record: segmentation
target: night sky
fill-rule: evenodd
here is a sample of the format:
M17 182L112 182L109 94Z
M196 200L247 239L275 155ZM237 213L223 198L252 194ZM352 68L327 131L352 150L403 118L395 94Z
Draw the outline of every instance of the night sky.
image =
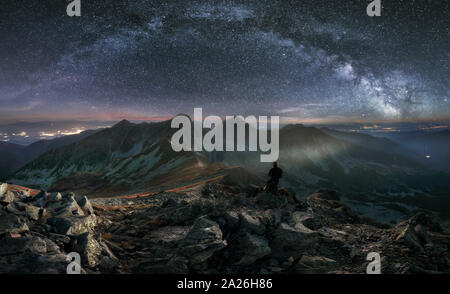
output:
M450 118L450 1L383 0L382 16L370 18L366 13L367 0L315 1L218 1L82 0L82 16L70 18L66 14L67 0L9 0L0 6L0 122L52 120L113 120L122 119L139 120L162 119L181 113L193 114L193 107L203 107L204 115L281 115L286 121L317 122L366 121L415 121Z

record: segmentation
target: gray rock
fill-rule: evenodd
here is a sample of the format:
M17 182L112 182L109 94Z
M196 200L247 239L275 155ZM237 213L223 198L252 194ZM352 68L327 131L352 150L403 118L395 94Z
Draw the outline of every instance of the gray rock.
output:
M33 236L26 237L5 237L0 239L0 273L17 274L64 274L67 264L65 260L65 254L62 254L57 245L50 240L43 237ZM7 261L3 257L7 257Z
M49 202L53 202L60 201L62 199L62 195L59 193L53 193L47 197L47 199Z
M251 265L256 261L270 254L271 253L271 249L268 244L268 242L265 238L247 233L243 237L239 242L239 248L242 248L240 259L237 263L237 265Z
M81 255L82 259L82 264L89 267L93 268L100 264L100 262L102 259L102 253L103 249L101 245L94 237L92 233L87 232L82 234L75 238L75 244L73 250Z
M7 203L11 203L15 201L16 199L16 197L14 193L10 191L5 191L0 197L0 202Z
M30 252L38 254L43 254L47 253L47 242L43 238L35 236L31 236L29 237L17 237L19 238L5 237L0 240L0 256L7 255L17 254L21 254L25 252Z
M407 245L411 248L422 252L423 248L419 239L415 232L414 227L413 229L412 225L407 225L399 235L397 236L396 241L405 243Z
M114 272L116 266L118 265L119 261L104 242L96 238L94 234L90 232L87 232L73 238L74 242L73 247L73 251L77 252L81 255L82 263L85 267L92 268L100 267L104 271L109 273Z
M21 233L28 231L29 229L26 223L21 219L15 215L11 214L5 214L7 215L0 216L0 235L10 233L14 234Z
M84 216L53 217L46 222L51 225L54 231L55 232L62 235L75 236L88 232L93 230L97 224L97 220L95 215Z
M80 208L81 208L85 215L95 214L92 206L91 203L86 196L81 196L83 197L76 197L76 200Z
M72 193L64 195L60 201L54 201L48 202L46 208L52 216L64 217L77 216L84 216L85 214L76 201Z
M217 252L223 249L228 244L223 238L219 225L205 216L206 217L201 217L196 220L193 226L182 242L179 249L180 254L189 260L190 264L197 264L205 262Z
M299 258L304 250L310 249L317 244L318 238L319 237L318 233L311 230L307 228L302 225L297 224L295 228L290 226L283 222L274 232L274 238L271 244L272 252L274 256L279 258L286 259L290 257Z
M251 233L255 233L261 235L265 233L266 227L261 223L259 219L253 216L252 216L245 212L242 212L239 216L240 221L240 225L242 229Z
M8 188L8 184L7 183L4 183L0 184L0 196L3 196L6 192Z
M56 243L58 245L62 247L71 243L71 240L69 236L53 233L49 233L49 239Z
M5 206L6 211L12 214L19 215L25 215L25 211L24 207L21 207L21 204L23 203L12 202Z
M297 224L297 223L305 225L307 227L313 226L314 221L313 217L310 213L306 212L298 211L296 211L292 213L292 219L295 224Z
M35 206L29 205L25 205L25 215L29 217L29 218L37 221L38 220L39 220L40 215L40 211L41 209ZM45 214L45 211L43 211L42 214Z

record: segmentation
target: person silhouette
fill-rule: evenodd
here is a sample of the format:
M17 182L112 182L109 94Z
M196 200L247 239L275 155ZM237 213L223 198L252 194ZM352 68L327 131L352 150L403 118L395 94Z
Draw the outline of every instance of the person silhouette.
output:
M274 162L272 167L269 172L268 175L270 178L267 184L268 190L274 192L276 192L278 188L279 179L283 177L282 176L283 172L282 169L277 166L277 162Z

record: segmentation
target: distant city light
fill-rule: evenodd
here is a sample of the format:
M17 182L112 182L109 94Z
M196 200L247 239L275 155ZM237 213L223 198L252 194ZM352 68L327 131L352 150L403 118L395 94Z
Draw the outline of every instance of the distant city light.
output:
M50 137L62 136L73 135L79 134L85 130L83 129L71 129L73 130L68 130L53 132L55 133L47 132L40 132L40 136L41 138Z
M431 155L426 155L425 157L428 159L432 158L431 157Z

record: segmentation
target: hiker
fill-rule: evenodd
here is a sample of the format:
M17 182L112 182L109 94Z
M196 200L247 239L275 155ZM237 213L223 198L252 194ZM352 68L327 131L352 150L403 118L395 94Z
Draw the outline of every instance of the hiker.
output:
M268 191L275 192L279 189L278 188L279 179L282 178L283 170L277 166L277 162L274 162L273 164L273 168L270 170L268 175L270 178L266 186Z

